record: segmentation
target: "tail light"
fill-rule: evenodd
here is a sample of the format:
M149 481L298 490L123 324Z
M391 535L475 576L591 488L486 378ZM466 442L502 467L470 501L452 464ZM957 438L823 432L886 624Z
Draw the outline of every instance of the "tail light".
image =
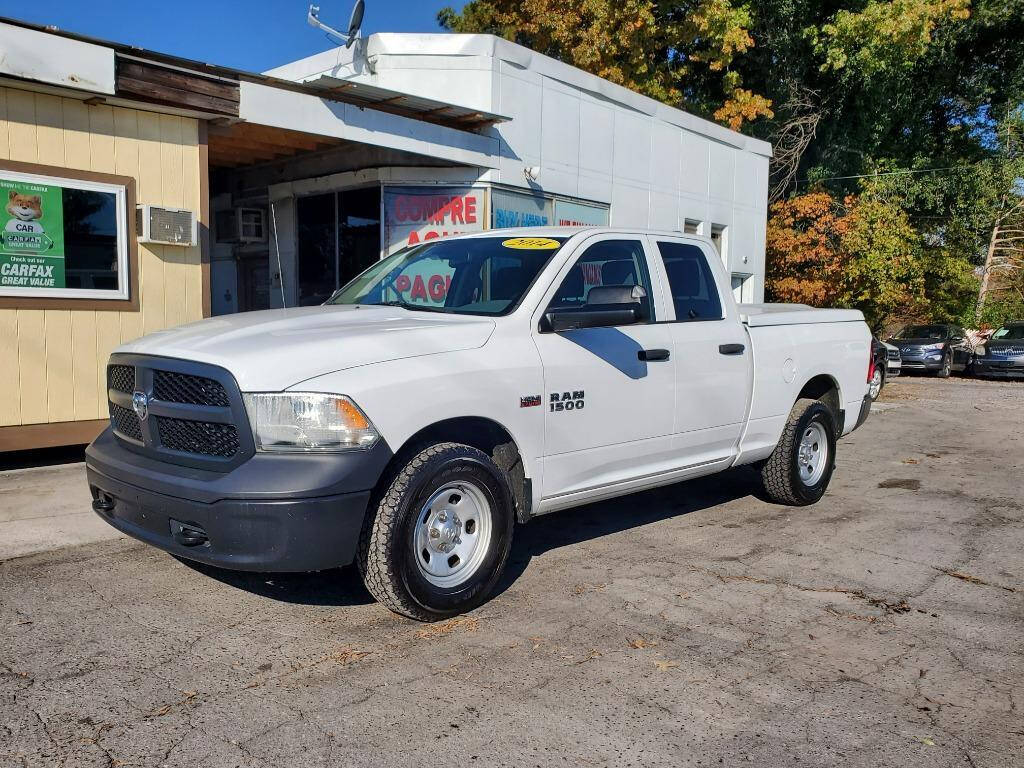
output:
M867 372L867 377L866 381L870 384L874 376L876 368L876 364L873 346L869 344L869 362Z

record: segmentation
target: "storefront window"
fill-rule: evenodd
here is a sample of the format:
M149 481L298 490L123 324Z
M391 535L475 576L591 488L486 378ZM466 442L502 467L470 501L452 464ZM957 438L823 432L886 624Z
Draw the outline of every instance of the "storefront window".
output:
M128 257L129 253L125 186L84 180L0 170L0 198L4 206L0 229L0 296L19 297L129 299Z
M298 271L299 305L304 306L322 304L341 286L380 258L380 188L375 186L303 197L297 200L298 244Z

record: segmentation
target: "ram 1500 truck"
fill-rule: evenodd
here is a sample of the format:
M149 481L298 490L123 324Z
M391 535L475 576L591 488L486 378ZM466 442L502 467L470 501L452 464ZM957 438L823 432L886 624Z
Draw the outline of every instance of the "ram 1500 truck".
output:
M369 591L389 609L428 621L469 609L485 599L506 565L515 526L536 516L744 465L759 469L767 494L780 503L805 506L822 498L833 471L837 438L860 426L869 411L868 384L872 376L871 337L860 312L789 305L737 305L712 241L679 233L595 228L503 230L429 241L384 258L335 293L324 305L216 317L144 337L115 349L108 366L110 425L86 451L94 510L117 529L180 557L236 570L316 571L357 562Z

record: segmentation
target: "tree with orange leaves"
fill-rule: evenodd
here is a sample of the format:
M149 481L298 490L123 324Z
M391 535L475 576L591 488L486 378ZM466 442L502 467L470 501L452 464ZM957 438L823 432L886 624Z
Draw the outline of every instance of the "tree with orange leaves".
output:
M893 316L914 314L923 302L924 276L919 238L903 210L897 205L866 195L849 195L841 201L821 191L774 203L767 227L766 290L771 300L816 305L860 308L871 326L877 328Z

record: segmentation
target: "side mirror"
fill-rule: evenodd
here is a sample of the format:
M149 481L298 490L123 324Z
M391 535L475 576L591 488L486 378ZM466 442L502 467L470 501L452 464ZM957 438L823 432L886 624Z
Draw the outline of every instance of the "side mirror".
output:
M541 320L540 328L542 332L560 332L585 328L608 327L635 324L639 319L639 305L632 304L618 306L609 304L607 308L602 309L586 305L579 308L571 308L552 310L544 314Z
M540 325L541 332L560 332L584 328L609 327L634 324L641 321L643 312L641 301L647 294L642 286L595 286L588 292L586 305L578 307L550 310L543 315Z

